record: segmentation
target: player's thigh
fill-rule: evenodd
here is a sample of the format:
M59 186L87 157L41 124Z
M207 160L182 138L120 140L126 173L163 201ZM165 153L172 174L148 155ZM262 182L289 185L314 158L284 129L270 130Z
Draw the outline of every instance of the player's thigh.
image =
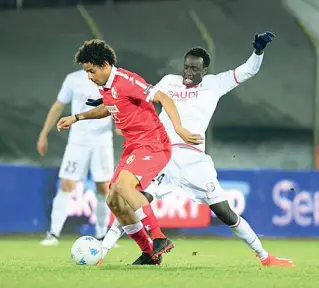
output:
M101 146L103 147L98 147L92 148L92 153L90 161L90 170L92 177L95 182L104 182L109 181L112 177L114 170L114 156L113 147L105 147Z
M207 155L201 152L198 156L198 160L190 164L192 165L186 165L182 167L182 175L181 179L180 184L183 190L187 193L190 198L199 203L206 203L210 205L224 201L228 199L227 195L220 185L217 177L217 173L214 167L214 164L211 158Z
M69 144L66 147L63 158L60 168L59 174L59 178L70 180L78 181L86 177L89 162L91 153L90 148L84 146L80 146Z

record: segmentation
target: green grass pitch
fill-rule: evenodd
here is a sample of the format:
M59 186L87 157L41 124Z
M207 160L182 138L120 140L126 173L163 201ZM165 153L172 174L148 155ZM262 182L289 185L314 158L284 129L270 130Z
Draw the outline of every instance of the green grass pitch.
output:
M58 247L41 247L39 243L40 237L0 237L0 288L61 288L65 287L88 288L95 288L99 287L108 288L142 287L183 288L193 287L197 288L214 287L223 288L246 287L250 286L255 288L286 287L292 288L301 287L319 287L319 241L283 240L263 240L264 246L275 255L292 259L295 263L295 268L262 267L258 260L245 244L240 241L229 239L224 240L208 239L178 239L174 241L176 248L170 253L165 256L162 266L151 267L141 266L137 267L127 266L139 256L139 251L133 242L127 239L121 240L119 248L114 248L106 257L102 267L92 266L79 266L74 264L70 257L70 249L76 237L63 237Z

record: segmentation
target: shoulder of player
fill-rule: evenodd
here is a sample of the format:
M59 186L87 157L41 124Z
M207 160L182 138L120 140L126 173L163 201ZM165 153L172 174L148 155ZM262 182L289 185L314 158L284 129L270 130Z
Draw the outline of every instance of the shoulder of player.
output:
M127 80L125 81L130 81L130 78L142 78L141 76L136 73L123 68L117 68L116 75L119 76L119 79L124 81Z
M86 77L86 72L83 70L78 70L73 72L72 72L66 75L64 82L67 83L71 85L75 83L82 82L88 80L87 75Z
M209 86L213 84L214 82L215 84L217 80L218 82L218 76L214 74L208 74L204 76L202 81L203 85L207 85Z
M161 84L169 83L178 82L182 81L183 77L180 75L172 74L168 74L164 76L163 76L161 80L160 81Z
M67 73L66 79L71 79L69 80L77 79L81 79L86 78L86 73L85 71L81 69L82 70L79 70L72 72L68 74Z
M203 77L203 81L207 81L214 80L216 79L216 75L214 74L208 74Z

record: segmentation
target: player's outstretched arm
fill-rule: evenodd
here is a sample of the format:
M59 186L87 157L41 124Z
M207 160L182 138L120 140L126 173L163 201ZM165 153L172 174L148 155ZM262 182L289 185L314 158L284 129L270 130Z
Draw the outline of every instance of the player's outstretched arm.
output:
M157 91L153 99L153 102L158 103L160 103L170 118L173 124L174 128L176 132L186 143L194 145L198 145L202 143L202 137L198 134L193 134L191 133L187 130L182 127L182 125L178 111L174 102L169 96L164 93L160 91Z
M238 67L234 70L234 77L237 84L241 83L247 80L255 75L259 70L261 66L263 58L263 53L268 44L272 41L275 36L272 32L264 32L266 33L259 34L255 34L254 40L252 43L254 48L254 52L251 56L245 63Z
M275 36L272 32L266 32L261 34L256 34L252 43L254 48L254 52L252 54L246 62L235 69L226 72L220 73L215 76L213 76L215 81L214 83L219 83L213 88L218 89L221 96L227 93L236 87L241 83L246 81L252 77L257 74L261 66L263 59L264 51L268 44L272 41Z
M59 131L62 129L68 129L76 122L82 120L95 119L99 119L104 118L110 116L110 114L104 104L101 104L95 108L86 112L80 113L81 114L76 114L72 116L64 117L59 120L57 124L57 130Z

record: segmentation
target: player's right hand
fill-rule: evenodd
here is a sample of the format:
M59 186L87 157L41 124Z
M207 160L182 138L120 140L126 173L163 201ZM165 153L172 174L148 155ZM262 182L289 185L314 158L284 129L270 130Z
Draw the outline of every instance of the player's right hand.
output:
M69 129L71 125L75 123L77 121L75 117L76 116L66 116L68 117L64 117L60 119L57 123L57 130L60 131L62 130L60 129Z
M184 128L181 128L176 131L179 136L183 139L185 143L193 145L198 145L203 143L203 138L202 136L198 134L194 134L190 132Z
M48 140L46 135L42 135L40 134L37 144L37 150L40 155L43 156L45 155L48 149Z

